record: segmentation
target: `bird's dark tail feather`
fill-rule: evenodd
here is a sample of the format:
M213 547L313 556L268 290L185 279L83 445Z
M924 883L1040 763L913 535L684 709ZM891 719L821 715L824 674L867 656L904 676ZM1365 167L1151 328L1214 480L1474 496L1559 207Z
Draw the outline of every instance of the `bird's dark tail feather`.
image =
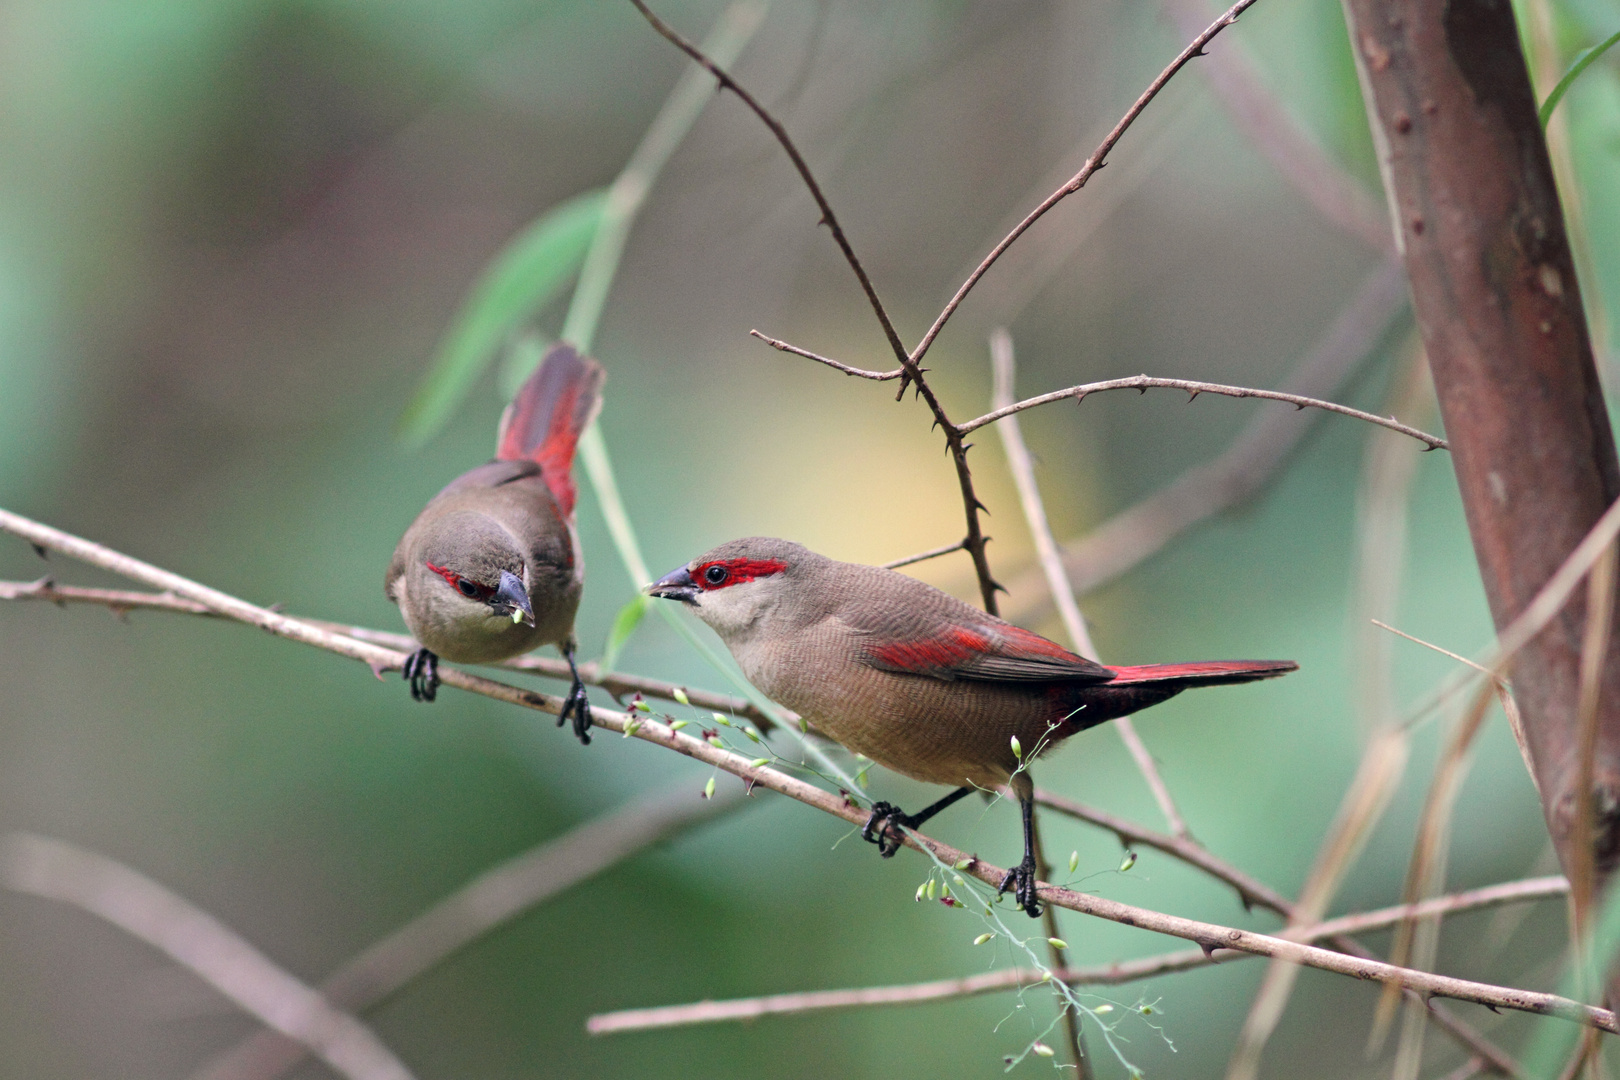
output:
M1176 685L1180 688L1240 683L1275 677L1297 670L1298 665L1291 661L1212 661L1203 662L1113 667L1114 677L1107 685L1114 686L1151 684Z
M578 439L599 410L604 374L600 366L565 343L557 343L548 350L541 364L518 391L502 419L496 458L508 461L532 460L540 466L543 478L565 515L572 514L577 495L570 472Z

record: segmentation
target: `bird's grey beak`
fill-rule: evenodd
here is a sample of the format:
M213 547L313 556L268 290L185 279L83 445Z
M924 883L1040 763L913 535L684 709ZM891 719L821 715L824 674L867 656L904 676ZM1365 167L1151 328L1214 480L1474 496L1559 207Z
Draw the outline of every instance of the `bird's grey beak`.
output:
M676 600L688 604L695 604L699 589L685 566L671 572L647 588L647 592L654 597Z
M502 570L499 586L489 602L498 613L512 617L514 622L525 621L531 625L536 625L530 600L526 589L521 579L509 571Z

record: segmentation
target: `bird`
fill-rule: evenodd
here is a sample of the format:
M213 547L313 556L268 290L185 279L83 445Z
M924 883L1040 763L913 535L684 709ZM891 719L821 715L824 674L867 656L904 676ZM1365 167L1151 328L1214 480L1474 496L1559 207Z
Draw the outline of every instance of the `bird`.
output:
M1009 786L1019 799L1023 826L1024 856L1000 884L1030 916L1038 915L1031 761L1070 735L1159 703L1188 688L1268 679L1298 669L1293 661L1226 661L1106 667L894 570L833 560L790 541L752 536L722 544L646 587L651 596L683 603L720 636L749 680L767 696L796 711L820 733L894 771L924 782L953 785L956 790L912 815L887 802L876 802L861 834L888 858L901 846L901 829L913 829L971 792Z
M601 408L602 367L564 342L552 345L505 410L498 430L496 459L463 473L432 498L402 535L385 576L385 593L398 607L419 648L402 667L414 700L432 702L437 694L439 659L477 664L501 661L549 643L556 646L568 663L573 680L557 725L572 719L575 736L588 745L592 714L575 662L574 620L583 590L584 564L574 523L576 492L571 472L577 441Z

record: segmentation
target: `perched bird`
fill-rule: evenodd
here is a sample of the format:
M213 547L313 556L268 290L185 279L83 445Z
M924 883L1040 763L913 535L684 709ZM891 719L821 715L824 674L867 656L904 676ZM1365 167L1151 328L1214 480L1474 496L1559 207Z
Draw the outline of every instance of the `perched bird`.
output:
M897 772L927 782L955 785L959 789L913 815L885 802L877 802L862 834L888 858L902 843L898 827L914 828L974 790L1009 784L1020 800L1024 832L1024 858L1001 884L1031 916L1038 914L1029 761L1070 735L1161 702L1190 687L1245 682L1281 675L1298 667L1291 661L1228 661L1107 668L895 571L835 561L783 539L747 538L721 545L648 587L651 595L687 603L725 641L747 677L766 695L797 711L823 734Z
M574 733L586 744L591 720L586 694L575 667L573 625L583 585L583 562L573 521L576 491L570 472L578 439L599 410L603 371L595 362L562 343L551 346L536 372L523 384L501 418L496 459L460 475L436 495L411 524L397 546L385 579L385 594L398 605L413 636L422 646L403 667L414 699L431 702L436 695L438 658L464 663L488 663L513 657L544 644L555 644L568 661L574 679L558 726L572 717Z

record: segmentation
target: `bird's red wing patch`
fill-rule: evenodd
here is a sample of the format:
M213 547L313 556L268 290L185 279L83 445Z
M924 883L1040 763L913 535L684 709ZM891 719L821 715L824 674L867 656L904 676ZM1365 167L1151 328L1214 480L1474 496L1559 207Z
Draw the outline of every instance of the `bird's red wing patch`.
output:
M693 581L707 592L777 574L787 569L787 564L780 560L739 558L713 561L697 566L692 574ZM705 574L712 567L721 567L728 573L719 583L710 582Z
M1039 635L1016 626L1009 625L1001 629L1005 644L997 651L1005 655L1018 656L1047 657L1064 660L1083 659L1054 642Z
M972 658L985 652L991 645L986 636L964 627L950 627L936 637L911 641L868 646L866 651L880 666L896 670L930 674L950 672Z

